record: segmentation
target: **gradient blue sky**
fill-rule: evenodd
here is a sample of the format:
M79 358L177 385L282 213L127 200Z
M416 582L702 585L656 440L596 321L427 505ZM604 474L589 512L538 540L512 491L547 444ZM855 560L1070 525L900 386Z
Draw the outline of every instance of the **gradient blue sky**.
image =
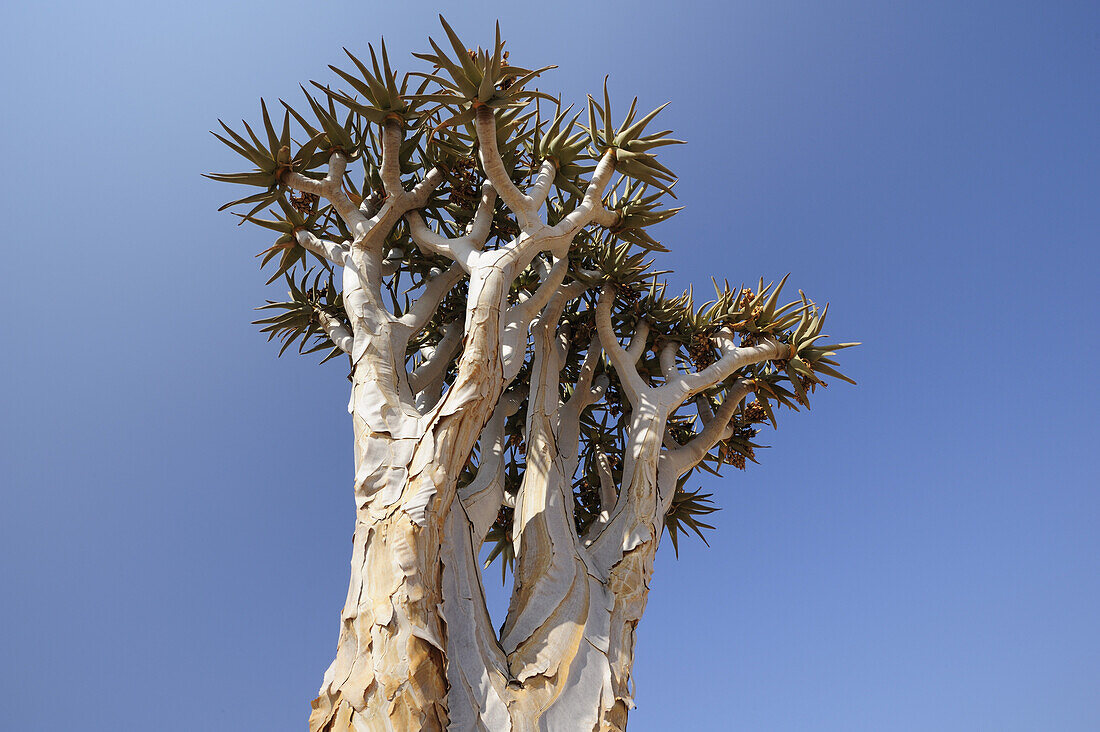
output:
M498 15L517 64L561 66L542 85L579 101L609 74L616 99L672 104L662 116L688 144L668 153L685 211L662 227L676 284L782 277L831 305L831 334L866 343L844 359L860 386L831 385L809 413L785 415L759 467L705 484L722 502L710 548L686 540L678 562L662 547L638 649L636 730L1100 730L1100 506L1097 451L1100 180L1100 8L1095 2L758 2L656 3L450 4L446 12L468 43L489 42ZM249 323L268 291L252 257L267 241L215 209L235 192L198 175L239 165L208 133L218 119L257 118L259 96L296 98L298 82L330 78L325 65L385 34L392 56L407 60L438 32L437 5L414 2L120 3L11 3L3 13L0 206L7 224L0 326L0 728L15 730L303 730L309 702L332 655L347 578L352 523L350 431L343 366L276 354Z

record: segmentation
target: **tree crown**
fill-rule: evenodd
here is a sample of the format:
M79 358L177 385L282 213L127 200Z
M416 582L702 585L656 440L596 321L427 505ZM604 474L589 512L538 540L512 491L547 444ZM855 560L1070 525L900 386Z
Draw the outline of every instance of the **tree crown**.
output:
M226 204L241 220L274 232L275 241L258 255L272 282L286 280L289 299L268 302L258 323L269 338L303 353L322 353L325 361L344 353L326 322L352 327L340 287L317 241L356 241L357 236L331 201L287 184L292 179L323 182L339 159L337 186L349 204L370 218L383 208L393 184L415 188L433 176L436 182L414 218L402 217L385 236L381 254L381 291L394 318L409 314L434 281L453 267L451 259L423 244L431 235L456 238L480 225L489 226L482 250L496 249L522 236L529 222L509 203L534 190L552 228L584 204L590 178L602 160L612 159L616 175L597 202L608 212L604 224L581 228L560 257L545 251L511 282L509 303L531 301L555 269L564 269L559 287L577 286L578 294L564 305L555 335L561 363L560 398L566 401L584 378L603 384L602 400L586 407L580 419L573 513L579 533L599 519L601 488L621 483L628 424L633 408L620 374L598 344L598 303L610 299L610 325L616 339L626 340L642 382L656 388L683 372L704 373L719 361L725 348L782 343L782 357L746 364L696 392L668 416L665 443L670 450L693 443L737 388L752 396L723 417L728 428L695 466L680 477L664 522L674 547L685 530L703 536L706 515L716 510L710 495L687 487L696 469L718 474L725 465L740 469L755 461L759 426L777 426L776 411L809 407L811 395L830 378L852 381L840 372L834 355L854 343L826 343L822 330L827 311L804 295L784 298L785 281L737 287L714 281L715 296L701 303L692 291L670 295L651 254L668 251L651 230L681 209L670 204L676 175L657 159L661 147L681 143L667 130L652 129L663 106L642 115L635 97L621 118L614 116L607 85L578 112L532 85L549 67L530 69L513 65L498 31L492 48L469 50L444 20L445 42L430 40L431 52L413 55L427 66L402 75L393 69L385 43L369 48L369 63L346 51L350 66L331 66L338 85L310 82L300 111L284 101L277 116L262 99L260 125L226 126L214 135L251 164L244 172L210 174L211 178L260 190ZM469 280L456 276L408 342L404 356L410 372L423 365L464 320ZM523 480L533 344L528 336L527 356L507 391L519 404L505 422L504 493L514 496ZM511 561L511 509L505 504L487 537L493 557ZM459 485L474 480L484 444L470 456ZM384 156L386 134L400 132L399 156ZM495 140L477 132L485 118L495 122ZM444 383L454 378L457 358L445 367ZM487 199L490 178L498 197ZM504 170L486 170L486 158Z

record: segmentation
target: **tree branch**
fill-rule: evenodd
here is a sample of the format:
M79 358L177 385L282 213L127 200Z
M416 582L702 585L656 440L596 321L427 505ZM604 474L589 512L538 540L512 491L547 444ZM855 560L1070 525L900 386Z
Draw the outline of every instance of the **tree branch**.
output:
M611 324L611 306L616 294L611 285L604 285L596 309L596 324L604 350L608 355L632 404L637 406L640 396L649 389L642 379L635 365L637 359L632 360L629 354L620 344Z
M593 387L592 383L596 368L599 362L602 351L599 334L595 333L591 339L580 367L578 380L576 387L567 404L579 398L581 402L587 402L580 408L583 409L601 398L607 387L606 378L603 384ZM582 394L586 394L586 397L578 397ZM598 388L599 394L595 393Z
M680 372L676 362L676 357L680 347L679 343L675 341L668 341L662 348L659 357L661 368L667 383L673 382L680 376Z
M316 312L320 323L328 336L339 349L350 355L353 347L354 337L348 328L338 319L322 310Z
M338 266L344 266L346 257L349 251L349 242L343 242L339 243L317 237L309 231L299 228L295 233L295 237L299 245L311 252Z
M612 226L618 221L619 215L605 208L602 203L605 189L614 173L615 165L615 152L610 148L601 158L586 189L581 204L566 216L551 231L550 237L564 236L568 232L577 232L589 223L594 222L602 226Z
M409 330L410 335L417 333L428 323L442 300L458 282L463 275L463 270L458 263L453 263L448 269L432 277L426 284L420 295L407 312L398 318L398 322Z
M432 194L439 186L443 181L443 172L437 167L433 167L425 176L421 181L414 186L413 190L405 194L405 198L411 207L418 208L423 207Z
M599 480L600 515L596 521L600 524L606 524L610 516L611 511L617 501L618 493L616 489L609 459L603 451L596 448L596 463Z
M485 244L489 236L494 217L495 203L497 196L496 192L491 183L487 181L482 184L482 191L481 198L473 218L467 228L466 236L474 250L480 250Z
M557 173L557 167L553 161L548 159L542 162L539 172L527 198L536 213L542 206L545 202L550 192Z
M496 121L494 113L488 107L480 106L476 113L476 130L479 144L478 151L482 166L488 178L506 205L519 219L520 228L526 231L530 229L537 215L537 209L533 210L533 200L524 195L513 182L503 163L497 144Z
M322 180L316 180L296 172L290 172L283 176L282 182L293 189L325 198L332 204L349 228L367 223L368 219L348 197L343 188L343 178L348 159L340 152L334 152L328 162L328 172Z
M648 335L650 331L650 324L643 318L638 321L635 328L635 332L626 350L632 364L636 364L638 360L642 357L645 351Z
M383 123L382 160L379 173L387 196L392 197L402 197L406 192L401 182L400 169L400 148L402 143L404 123L393 117L387 117Z
M425 390L445 374L446 368L458 351L462 343L463 337L463 322L460 317L444 326L444 334L440 341L426 356L425 360L415 369L410 373L408 378L411 391L415 394Z
M515 256L515 261L522 262L535 256L538 252L547 251L560 258L568 255L569 246L578 232L590 223L594 222L603 226L613 226L618 220L618 214L607 210L602 203L603 192L614 171L614 155L610 150L601 160L588 186L582 203L552 228L541 223L520 226L524 232L499 250L502 259L506 256ZM531 215L531 220L537 219L537 208Z
M791 347L775 340L769 340L754 346L734 348L730 349L717 361L706 368L694 373L679 375L674 383L684 390L686 399L721 382L741 368L769 360L787 358L791 353Z
M522 324L530 323L545 306L559 289L568 269L568 258L558 258L554 263L550 270L532 295L510 307L507 315L508 321ZM578 296L582 293L578 292L571 297ZM570 288L571 292L578 288Z
M577 534L573 511L572 479L578 462L578 409L563 414L559 391L561 364L556 343L560 316L569 294L563 289L557 290L533 326L534 346L527 413L527 449L526 470L517 496L513 524L513 541L516 555L515 578L508 614L500 632L501 643L508 655L509 668L520 683L538 674L550 679L561 676L575 651L576 638L574 629L563 635L562 629L586 627L597 581L589 570L586 553ZM603 607L610 611L609 601Z
M476 549L481 543L494 522L504 499L504 482L506 437L505 430L506 420L518 410L521 400L516 394L505 394L501 399L481 435L482 443L481 458L477 473L473 481L459 491L459 497L470 521Z
M662 462L667 464L677 478L698 464L717 443L730 437L733 417L738 407L753 390L753 381L749 379L739 379L727 390L725 397L716 414L710 414L709 404L704 410L700 405L700 416L704 423L704 428L684 446L667 451Z
M418 247L427 252L444 256L461 265L467 272L471 272L474 249L470 240L466 237L448 238L430 229L419 211L411 211L405 214L411 236Z

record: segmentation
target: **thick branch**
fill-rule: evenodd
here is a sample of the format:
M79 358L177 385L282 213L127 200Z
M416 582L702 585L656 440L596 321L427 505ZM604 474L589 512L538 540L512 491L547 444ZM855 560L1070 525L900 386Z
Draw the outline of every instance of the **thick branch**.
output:
M605 190L614 172L615 164L615 153L613 149L609 149L600 160L586 189L581 204L552 229L552 236L561 236L568 232L576 232L591 222L604 226L612 226L618 221L618 214L605 208L602 202Z
M488 178L506 205L518 217L521 230L529 230L535 222L538 208L534 206L534 201L523 194L514 183L504 165L497 144L496 119L491 109L481 106L476 113L476 128L479 146L479 157Z
M462 319L457 319L444 326L444 335L436 346L430 350L425 349L427 356L422 364L409 375L409 385L413 395L425 390L445 374L447 365L451 362L461 346L463 336Z
M672 382L676 380L680 374L676 361L677 353L681 344L675 341L668 341L661 349L659 357L660 363L666 382Z
M502 398L482 433L481 460L474 480L458 492L471 524L476 551L495 520L504 499L504 475L505 467L504 454L506 446L505 424L507 419L517 411L521 401L516 394L506 394Z
M607 353L632 404L636 406L642 394L649 389L642 379L635 365L637 359L631 357L618 341L611 322L611 307L616 294L611 286L605 286L602 291L596 309L596 322L602 345Z
M563 289L556 292L532 329L534 348L527 415L527 459L523 482L517 495L513 526L516 561L514 586L508 614L501 631L501 643L508 655L509 669L520 683L539 675L544 678L534 688L552 685L570 677L570 668L579 651L586 654L593 639L602 638L611 599L588 567L587 554L577 534L573 513L572 477L577 466L577 408L562 414L559 390L561 364L556 345L559 320L569 294Z
M414 334L423 328L429 321L443 299L459 281L463 275L463 269L457 264L452 264L448 269L434 276L428 281L420 295L407 312L399 318L398 322L407 327L410 334Z
M387 196L392 197L402 196L405 192L400 177L400 149L403 137L403 122L394 117L387 117L383 123L382 162L380 170L380 176Z
M555 164L552 160L544 160L540 167L540 170L532 187L528 199L536 212L540 209L545 202L551 190L555 178L557 174L557 168Z
M531 296L517 303L510 308L507 316L509 321L525 325L529 324L543 309L554 294L560 291L561 284L568 269L568 261L565 257L556 260L550 270ZM579 296L584 289L568 298ZM578 288L567 288L571 293Z
M460 264L467 272L471 272L474 265L474 254L483 248L489 236L493 219L496 194L490 183L485 183L482 188L482 196L474 216L467 228L466 234L460 237L448 238L434 231L428 227L422 215L417 211L411 211L405 215L412 237L421 249L444 256ZM416 191L429 182L430 175L420 184L411 196L416 200ZM426 195L424 201L414 200L415 208L422 206L426 200ZM433 168L432 173L438 173L438 169Z
M741 368L769 360L787 358L791 353L791 347L775 340L769 340L763 343L749 347L733 348L724 353L720 359L703 370L689 374L683 374L678 377L678 384L686 391L685 398L692 396L721 382Z
M317 237L307 230L300 229L295 232L295 239L302 247L313 253L338 266L344 266L346 257L349 250L349 242L343 242L339 243Z
M417 246L426 252L437 254L448 258L460 264L468 271L470 270L470 259L474 250L466 237L448 238L432 230L426 223L421 213L417 211L410 211L405 216L412 237Z
M577 402L578 408L581 410L601 399L607 387L606 377L602 377L602 381L593 387L593 378L602 353L599 334L595 333L590 341L586 353L579 370L579 375L575 390L566 404Z
M319 181L296 172L287 173L281 180L284 184L296 190L323 197L332 204L349 228L353 228L358 224L366 223L367 219L357 206L351 202L343 188L343 178L348 159L340 152L334 152L328 161L328 171L325 177Z
M437 167L433 167L418 184L416 184L412 190L406 194L406 199L412 207L418 208L423 207L434 191L443 181L443 172Z
M609 459L603 451L596 448L596 463L599 479L600 515L597 522L606 523L615 504L618 496Z
M554 415L554 424L560 443L571 445L578 443L580 428L580 416L590 406L603 398L609 385L608 375L601 374L598 378L593 378L602 352L597 334L591 341L581 365L577 383L568 400L558 408ZM571 455L576 454L577 450L568 450Z
M704 422L704 428L684 446L669 451L663 456L662 467L667 466L677 478L698 464L717 443L730 437L733 417L738 407L753 390L753 381L748 379L739 379L728 389L724 399L718 410L717 414L711 415L709 405L704 409L700 405L700 415Z
M349 329L338 319L326 312L322 310L318 312L318 318L327 335L340 350L351 355L354 338Z
M493 221L495 209L496 192L491 183L487 181L482 184L482 194L474 216L467 228L466 237L475 250L480 250L488 239Z
M650 326L645 319L640 319L635 328L635 332L626 351L630 359L632 364L636 364L644 353L647 343L647 338L650 331Z

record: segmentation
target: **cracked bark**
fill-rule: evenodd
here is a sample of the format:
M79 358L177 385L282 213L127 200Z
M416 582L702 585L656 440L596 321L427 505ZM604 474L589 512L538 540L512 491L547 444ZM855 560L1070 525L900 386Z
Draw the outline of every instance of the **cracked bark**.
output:
M433 170L412 192L403 189L392 152L400 145L400 127L387 121L382 151L386 203L370 216L349 203L338 185L345 161L335 154L325 181L291 179L288 183L330 198L353 233L353 241L339 244L299 236L303 245L344 267L344 301L351 323L351 334L323 321L353 359L351 411L354 426L356 521L349 588L341 619L337 656L326 673L310 719L310 730L622 730L626 725L635 628L643 613L660 527L658 469L668 403L637 398L630 454L617 503L602 507L607 519L594 541L578 536L573 519L572 477L578 465L578 425L582 411L603 393L591 378L604 335L592 342L576 391L565 403L559 398L560 354L558 323L565 302L585 290L578 282L562 287L569 244L582 227L615 222L599 202L614 169L614 155L603 157L580 205L552 228L537 219L554 168L544 165L529 197L502 179L494 144L482 144L481 153L489 178L478 213L464 236L450 240L431 231L416 211L440 179ZM516 402L503 394L525 358L529 329L535 341L527 419L527 470L515 504L516 583L508 615L500 636L490 626L476 554L504 496L499 477L502 421ZM456 265L430 282L406 316L392 316L381 303L384 234L404 217L418 246L453 259ZM460 275L469 279L464 327L454 327L414 373L406 371L406 344ZM521 234L498 249L482 251L498 189L521 223ZM509 307L507 297L512 281L544 252L552 260L542 265L541 283L530 296ZM477 480L458 495L457 478L481 438L483 459ZM478 114L478 134L483 143L496 136L491 115ZM615 363L633 398L643 394L636 374ZM457 353L457 374L448 389L442 390L443 366ZM603 485L604 502L610 502L615 487Z
M417 54L458 85L432 72L414 94L371 49L373 73L352 55L363 82L332 66L357 92L355 99L316 83L328 98L329 112L310 99L323 133L288 107L279 133L262 102L266 143L245 123L249 139L229 129L223 142L257 166L253 172L210 175L217 180L267 188L227 205L255 205L244 218L281 235L261 256L291 282L291 302L270 302L262 331L306 352L346 353L351 362L355 521L349 582L335 655L312 706L310 732L348 730L622 731L633 706L631 678L636 642L665 520L700 529L707 497L684 489L688 474L704 460L743 467L763 412L775 424L767 399L791 407L822 381L815 373L838 377L829 348L816 346L825 312L806 299L777 308L782 283L753 291L717 287L718 299L695 311L691 293L669 299L644 250L663 249L646 231L680 209L658 209L676 177L654 157L653 149L678 142L665 131L642 134L659 109L636 120L636 98L621 126L614 129L606 83L603 106L589 98L587 128L574 128L581 114L560 108L545 122L538 102L552 97L523 87L548 67L528 72L506 64L499 33L494 53L467 50L443 20L458 64L431 41L435 55ZM486 608L479 551L489 535L495 553L515 558L514 584L504 625L495 631ZM291 115L309 139L292 155ZM362 180L346 174L351 158L364 167ZM252 218L274 202L276 222ZM336 102L351 109L341 131ZM342 267L340 292L330 276Z

